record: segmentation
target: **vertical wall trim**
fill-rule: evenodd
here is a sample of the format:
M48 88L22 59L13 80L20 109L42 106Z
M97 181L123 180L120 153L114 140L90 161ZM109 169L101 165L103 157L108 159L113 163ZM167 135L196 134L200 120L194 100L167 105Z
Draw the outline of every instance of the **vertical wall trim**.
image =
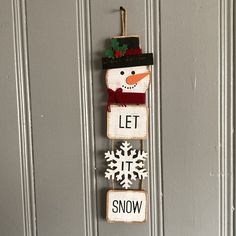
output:
M234 179L235 175L234 170L234 111L234 83L233 66L234 68L233 59L233 18L234 11L233 4L233 0L219 0L219 76L219 157L220 179L219 183L220 185L220 224L220 236L234 236L234 216L235 212L234 207Z
M17 98L18 121L19 139L19 144L21 167L21 174L22 196L23 213L24 235L27 236L37 236L36 217L35 187L34 180L34 173L33 152L32 133L31 112L30 89L29 79L28 56L27 34L26 15L26 5L25 0L12 0L13 28L14 45L15 63L16 86Z
M94 236L98 235L97 209L96 190L96 178L95 149L94 130L93 97L92 71L91 42L91 31L90 16L91 12L90 7L90 1L86 0L76 0L77 4L77 40L78 60L79 90L81 117L82 143L83 176L84 207L85 231L85 236Z
M149 202L150 206L149 215L150 219L149 224L149 231L151 236L164 236L164 222L163 199L163 188L162 165L162 152L161 117L161 86L160 73L161 65L160 56L161 52L160 47L160 0L157 1L153 0L146 0L146 13L147 31L146 35L147 49L148 52L154 52L154 64L152 72L152 77L153 77L148 99L149 100L150 114L150 130L148 146L149 151L150 155L149 164L149 171L150 175L149 180Z

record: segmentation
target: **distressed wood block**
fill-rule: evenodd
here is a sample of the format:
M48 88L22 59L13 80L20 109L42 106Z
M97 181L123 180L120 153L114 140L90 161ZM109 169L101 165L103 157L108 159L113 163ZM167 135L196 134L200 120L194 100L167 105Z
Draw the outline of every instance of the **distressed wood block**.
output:
M113 139L146 139L148 132L148 110L146 106L144 105L127 105L126 107L117 105L111 105L111 111L107 113L107 134L108 138Z
M106 218L107 222L112 223L118 222L131 223L142 223L146 222L147 208L147 194L145 191L141 190L110 190L107 192L106 209Z

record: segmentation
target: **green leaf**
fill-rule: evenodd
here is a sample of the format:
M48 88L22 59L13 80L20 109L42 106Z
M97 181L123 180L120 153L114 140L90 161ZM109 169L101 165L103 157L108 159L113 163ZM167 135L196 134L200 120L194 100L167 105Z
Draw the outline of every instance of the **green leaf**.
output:
M113 58L114 57L114 53L113 50L109 49L105 51L105 56L110 57L108 58Z
M119 43L117 39L113 38L111 41L112 46L113 50L115 50L119 47Z
M125 44L120 47L119 48L119 49L122 53L123 56L128 48L129 47Z

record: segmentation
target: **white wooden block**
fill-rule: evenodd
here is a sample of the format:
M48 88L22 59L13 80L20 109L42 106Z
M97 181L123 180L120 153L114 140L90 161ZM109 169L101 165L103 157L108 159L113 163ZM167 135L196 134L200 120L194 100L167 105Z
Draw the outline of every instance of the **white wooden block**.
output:
M127 105L126 107L117 105L111 105L111 111L107 113L107 134L108 138L113 139L146 139L148 131L148 110L146 106L144 105Z
M110 190L107 192L106 213L106 218L109 223L121 222L128 223L142 223L146 222L147 206L147 195L145 191L141 190L140 191L134 190Z

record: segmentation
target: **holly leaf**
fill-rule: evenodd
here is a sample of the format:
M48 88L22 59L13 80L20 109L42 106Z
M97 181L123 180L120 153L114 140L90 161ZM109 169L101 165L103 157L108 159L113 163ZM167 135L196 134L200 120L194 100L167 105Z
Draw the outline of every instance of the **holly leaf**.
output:
M119 46L119 51L123 52L122 53L123 56L128 48L129 47L125 44L123 45L120 47Z
M109 49L105 51L105 55L106 57L113 58L114 56L114 51L110 49Z
M113 50L114 50L118 49L119 45L119 43L117 39L113 38L111 41L111 43Z

